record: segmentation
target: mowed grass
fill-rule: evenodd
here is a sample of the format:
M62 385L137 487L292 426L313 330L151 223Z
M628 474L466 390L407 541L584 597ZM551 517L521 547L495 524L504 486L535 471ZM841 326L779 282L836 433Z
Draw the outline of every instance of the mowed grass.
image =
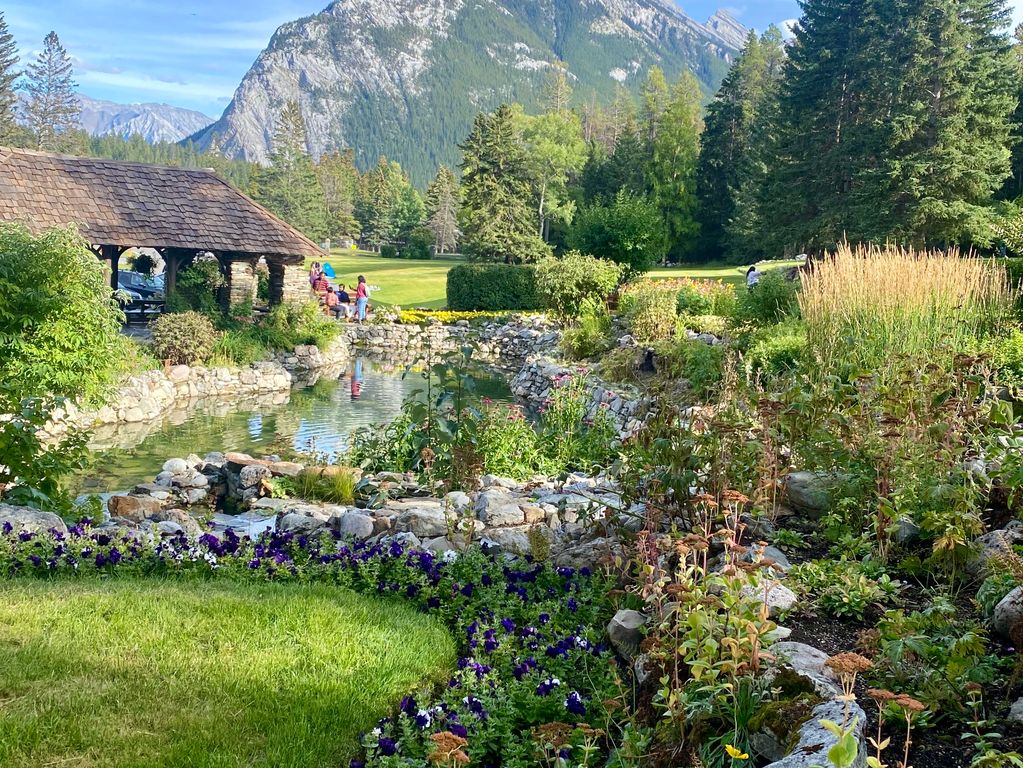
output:
M335 250L328 260L338 274L335 281L354 286L360 273L365 276L369 285L381 289L372 293L371 301L378 304L411 308L420 307L439 310L446 306L446 283L448 271L453 267L467 262L451 259L441 259L426 261L413 261L398 259L386 259L370 253ZM699 280L720 280L738 286L744 285L747 267L726 266L717 264L659 268L646 274L644 279L670 279L687 277ZM769 269L796 266L800 261L777 261L760 268ZM308 259L306 266L310 267L313 260Z
M201 768L339 766L355 752L359 734L373 727L418 681L447 678L456 658L453 642L441 623L408 607L327 586L188 581L127 578L102 581L0 581L0 766L7 768L94 768L188 767Z

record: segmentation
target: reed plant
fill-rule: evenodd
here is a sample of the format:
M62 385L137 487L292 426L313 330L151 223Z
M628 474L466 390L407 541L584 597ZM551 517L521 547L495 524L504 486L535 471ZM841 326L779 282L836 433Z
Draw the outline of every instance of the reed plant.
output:
M799 303L806 326L809 349L819 359L821 372L870 372L883 377L896 362L908 358L948 363L957 355L977 350L983 340L995 334L1010 317L1014 296L1004 269L995 263L958 252L920 251L892 246L859 246L852 248L847 245L803 275Z

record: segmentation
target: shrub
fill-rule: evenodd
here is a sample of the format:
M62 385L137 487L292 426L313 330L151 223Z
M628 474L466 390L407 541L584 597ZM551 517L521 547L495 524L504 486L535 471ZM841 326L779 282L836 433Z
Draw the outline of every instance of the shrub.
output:
M542 306L562 317L572 317L580 312L585 301L605 301L616 289L623 276L624 270L621 265L574 251L560 258L554 257L545 258L536 264L536 292Z
M432 260L433 254L434 236L430 230L424 227L421 227L414 230L400 252L400 257L404 259L417 260Z
M800 304L806 322L809 345L829 371L844 365L854 370L878 370L887 376L893 360L907 356L950 362L955 355L975 349L977 341L990 337L1007 318L1015 292L1010 290L1004 269L980 259L960 256L957 252L921 252L893 247L860 247L854 250L843 246L834 257L821 263L804 276Z
M699 333L709 333L719 337L724 335L728 329L728 319L717 315L680 315L677 326L677 335L683 335L684 331L690 330Z
M799 283L788 279L783 270L768 270L761 278L759 284L749 290L741 291L737 301L735 316L737 322L745 322L760 326L777 324L798 311Z
M151 323L153 355L158 359L170 361L171 364L182 364L191 365L203 362L211 358L219 338L219 334L208 317L198 312L190 311L181 313L163 315Z
M1023 386L1023 332L1018 328L1014 328L1006 335L992 340L989 346L992 361L997 373L996 377L999 384L1018 388Z
M678 317L677 302L677 293L673 287L664 287L654 283L641 283L631 288L623 298L621 309L627 320L632 333L641 341L652 341L672 338L675 332Z
M536 310L538 306L535 282L535 272L532 266L497 264L467 264L453 267L447 274L447 296L448 308L455 311Z
M98 402L120 369L125 345L119 331L124 317L112 297L101 263L73 228L53 229L35 237L20 225L2 224L0 228L0 381L6 385L15 399L35 395L52 394Z
M380 250L380 254L381 258L394 259L398 257L398 253L397 248L393 245L388 244L381 246Z
M724 365L724 349L720 346L713 346L700 341L683 340L672 343L657 346L657 357L658 373L661 377L671 380L684 378L689 381L694 393L701 399L707 398L722 380Z
M578 360L593 358L610 349L613 343L611 336L611 317L606 305L602 300L587 298L583 302L576 325L563 333L562 347L570 358Z
M580 251L627 266L633 275L645 273L666 257L669 248L668 237L663 218L657 206L648 199L620 192L611 205L605 206L599 204L584 208L577 214L569 239L572 247Z
M807 345L806 329L800 322L791 320L774 326L769 326L754 333L746 357L747 362L753 370L760 370L774 374L796 370L805 356Z
M220 315L219 292L226 284L219 262L214 258L200 258L178 273L175 290L168 298L167 309L172 312L182 312L193 311L216 317Z

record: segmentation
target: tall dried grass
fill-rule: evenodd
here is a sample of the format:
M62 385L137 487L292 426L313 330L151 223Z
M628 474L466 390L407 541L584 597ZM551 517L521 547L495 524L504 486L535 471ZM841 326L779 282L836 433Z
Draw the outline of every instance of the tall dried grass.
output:
M946 362L955 355L977 349L977 341L995 332L1011 311L1013 295L1004 269L992 262L957 252L918 251L891 246L841 246L836 254L802 275L802 291L799 299L810 348L821 361L824 372L846 367L884 373L894 361L908 357Z

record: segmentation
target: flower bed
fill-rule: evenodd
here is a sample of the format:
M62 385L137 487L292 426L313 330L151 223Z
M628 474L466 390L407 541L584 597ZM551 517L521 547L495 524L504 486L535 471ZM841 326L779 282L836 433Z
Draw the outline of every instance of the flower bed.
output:
M364 593L394 595L445 621L459 645L459 668L442 690L411 691L393 718L387 718L363 738L365 757L352 765L415 765L459 763L518 765L533 764L539 755L581 759L586 752L605 751L607 734L614 726L614 713L624 709L626 689L602 640L612 609L606 597L609 581L586 570L557 569L525 559L506 560L476 549L459 557L438 557L431 552L407 548L397 540L372 545L347 542L336 537L267 534L255 541L228 531L221 536L206 533L193 543L181 535L154 541L127 534L115 538L84 523L71 527L68 533L16 531L6 524L0 536L0 573L10 576L39 577L94 575L188 575L329 583Z

